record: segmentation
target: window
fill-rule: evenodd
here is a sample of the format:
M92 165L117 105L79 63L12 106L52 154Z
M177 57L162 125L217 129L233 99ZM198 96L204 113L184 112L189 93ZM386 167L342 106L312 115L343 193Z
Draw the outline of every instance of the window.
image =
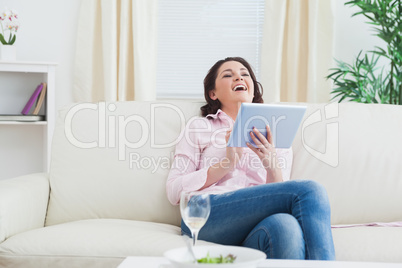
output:
M157 87L157 98L184 98L203 99L203 80L210 67L218 60L231 56L239 56L245 58L253 67L257 77L259 80L260 56L264 15L264 0L254 0L243 1L235 0L160 0L158 4L158 24Z

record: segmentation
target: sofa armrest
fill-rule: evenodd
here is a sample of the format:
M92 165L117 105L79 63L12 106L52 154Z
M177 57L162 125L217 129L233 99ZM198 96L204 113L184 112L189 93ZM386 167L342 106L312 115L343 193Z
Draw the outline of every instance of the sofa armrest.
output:
M44 226L45 220L49 197L49 185L48 174L44 173L37 173L10 179L0 180L0 243L9 237L15 234Z

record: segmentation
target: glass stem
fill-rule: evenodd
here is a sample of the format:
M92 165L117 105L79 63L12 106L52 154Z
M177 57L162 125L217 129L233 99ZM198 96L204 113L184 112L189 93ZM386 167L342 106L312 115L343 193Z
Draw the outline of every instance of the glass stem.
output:
M193 245L194 247L197 240L198 235L198 231L193 231L192 234L193 241Z

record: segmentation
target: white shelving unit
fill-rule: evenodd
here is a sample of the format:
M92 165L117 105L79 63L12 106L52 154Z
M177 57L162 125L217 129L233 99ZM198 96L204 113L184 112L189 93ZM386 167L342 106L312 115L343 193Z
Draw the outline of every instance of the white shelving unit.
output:
M31 62L9 61L11 62L0 61L0 114L20 114L25 104L35 89L37 85L43 82L47 82L47 90L45 100L44 108L42 107L40 114L45 116L44 121L29 122L23 121L0 121L0 139L2 135L12 130L13 141L16 145L16 151L19 150L21 154L41 155L43 158L41 162L42 168L30 168L39 172L45 172L49 171L51 142L53 134L55 119L55 79L56 63L42 62ZM29 135L33 133L36 135L42 135L42 140L43 148L40 154L30 151L35 150L34 145L31 149L25 143L23 148L18 148L18 137L29 140ZM8 164L0 169L17 169L25 164L23 163ZM5 154L16 154L11 146L3 150L0 147L0 153ZM15 157L14 162L18 162L18 157ZM2 172L10 174L13 172ZM43 128L38 130L37 128Z

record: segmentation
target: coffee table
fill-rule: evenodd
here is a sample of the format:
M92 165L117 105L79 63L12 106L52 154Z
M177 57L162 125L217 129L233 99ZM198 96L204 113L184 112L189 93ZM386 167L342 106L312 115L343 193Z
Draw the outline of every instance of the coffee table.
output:
M402 263L389 263L367 262L354 262L332 261L317 261L295 260L268 260L268 259L261 262L258 266L258 268L402 268ZM174 268L167 259L163 257L127 257L117 268L134 268L138 267L145 268Z

